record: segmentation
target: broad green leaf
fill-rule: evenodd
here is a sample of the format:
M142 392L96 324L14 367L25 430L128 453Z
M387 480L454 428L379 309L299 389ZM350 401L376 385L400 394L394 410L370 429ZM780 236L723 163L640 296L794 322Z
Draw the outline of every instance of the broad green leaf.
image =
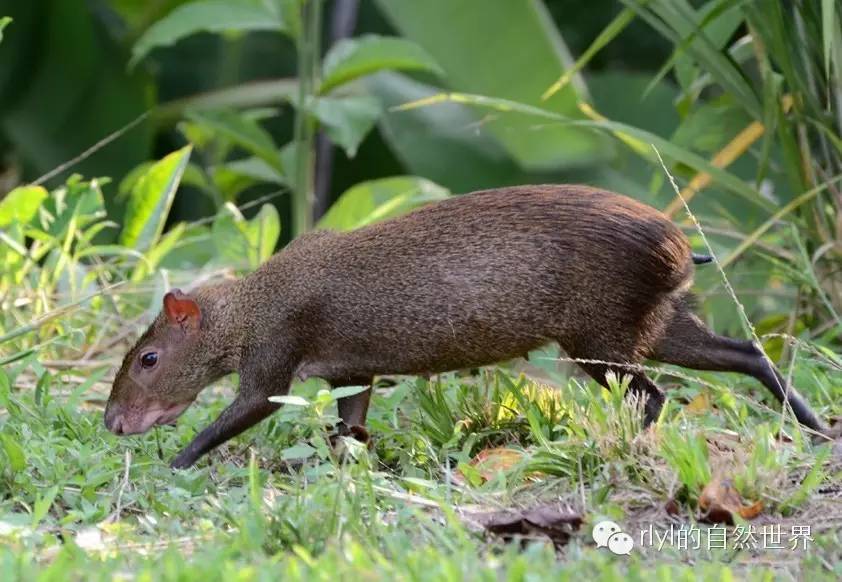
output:
M401 161L408 173L423 176L456 192L467 192L481 189L528 183L532 180L517 164L490 132L476 130L483 114L462 104L450 103L438 107L420 108L415 110L383 115L378 123L380 134ZM420 83L402 74L385 72L366 79L366 87L381 100L387 111L404 103L421 99L437 94L440 88Z
M267 399L270 401L276 403L288 405L299 406L309 406L310 402L304 398L299 396L293 395L284 395L280 396L272 396Z
M678 146L707 154L712 154L718 151L752 121L742 108L737 105L730 99L724 97L716 100L711 100L700 105L684 118L681 124L671 138L671 142Z
M256 157L249 157L239 160L235 160L213 168L212 173L214 182L226 201L234 201L243 190L256 184L265 183L273 183L279 185L286 185L285 180L267 163L263 159Z
M27 186L14 189L0 200L0 227L4 227L14 223L22 225L29 223L37 212L41 204L49 195L46 189L39 186Z
M9 460L9 464L13 471L18 472L26 470L26 459L23 449L16 439L10 435L6 434L0 434L0 439L2 442L3 448Z
M154 165L155 161L149 161L139 164L128 173L120 182L118 187L117 198L119 200L127 199L140 178ZM197 164L189 163L185 170L181 180L181 185L186 185L193 186L206 192L210 187L203 171ZM196 143L189 140L192 145L196 146Z
M187 117L194 122L230 141L261 159L272 168L277 180L282 180L284 174L283 165L277 148L269 133L262 128L256 120L244 114L231 110L220 110L216 111L194 111L188 112Z
M282 451L281 454L282 459L287 461L292 460L301 460L306 459L312 456L318 451L305 443L301 443L287 448Z
M544 4L538 0L484 0L480 1L426 0L378 0L377 5L404 37L415 42L426 50L445 73L444 80L451 90L500 98L536 106L541 104L548 110L573 118L583 117L576 108L585 87L579 75L543 103L540 96L572 66L573 61ZM529 170L554 170L602 163L612 154L605 137L581 127L540 124L526 117L509 116L505 121L489 115L478 130L492 134L518 164Z
M337 400L343 398L356 395L364 392L369 390L370 386L364 385L366 386L346 386L337 388L331 391L331 396L333 400Z
M257 255L254 267L259 265L270 257L273 253L281 232L280 218L277 210L274 205L266 203L262 207L258 214L250 223L251 231L251 236L250 241L255 249Z
M278 1L286 33L294 39L298 39L301 32L301 6L305 0L276 0Z
M226 203L216 216L211 227L211 232L213 243L216 248L218 257L227 263L242 266L246 266L243 262L248 262L249 250L246 221L237 207L230 203Z
M423 204L449 197L449 191L426 179L410 176L403 176L374 180L360 183L343 193L319 222L318 227L339 230L351 230L379 220L405 213Z
M172 203L183 173L189 161L192 146L188 146L167 156L152 166L137 182L133 188L127 206L123 229L120 239L121 245L144 251L156 244L163 230Z
M210 226L192 224L187 226L184 232L173 249L168 252L161 260L159 266L161 268L186 270L187 269L194 269L205 265L215 257L216 253Z
M3 38L3 31L6 26L13 21L10 17L0 17L0 42L2 42Z
M625 124L607 120L577 120L537 107L502 99L458 93L443 93L417 102L405 104L401 109L406 110L449 102L467 104L481 108L496 111L502 114L521 114L562 124L603 130L611 133L630 145L635 144L634 151L657 164L656 156L647 154L653 145L666 157L685 164L698 172L708 173L720 185L770 214L774 211L774 205L763 197L759 192L733 174L716 167L700 156L684 148L676 146L669 141L651 132Z
M401 38L365 35L351 39L344 39L338 42L329 50L324 59L320 92L324 94L345 83L382 70L417 70L443 74L442 70L428 53L415 43Z
M377 99L365 96L353 96L339 98L321 97L314 100L309 107L311 114L316 117L332 140L343 148L349 157L354 157L361 142L373 127L382 112L382 107Z
M271 204L264 204L257 215L250 221L246 220L233 204L227 202L215 219L211 229L213 241L216 246L219 257L230 264L245 267L256 268L272 254L279 238L281 227L277 209Z
M155 270L166 255L172 251L183 237L187 227L186 223L179 223L160 238L160 240L147 252L145 258L143 255L131 275L131 281L140 281L146 276Z
M199 32L252 31L264 30L282 32L285 28L281 13L277 4L259 0L199 0L180 6L150 27L134 45L129 66L134 66L154 48L172 45L183 38Z

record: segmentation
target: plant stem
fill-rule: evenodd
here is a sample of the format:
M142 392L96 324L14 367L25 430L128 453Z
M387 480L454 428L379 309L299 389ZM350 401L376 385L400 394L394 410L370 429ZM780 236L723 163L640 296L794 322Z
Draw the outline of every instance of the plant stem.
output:
M301 5L302 15L302 24L300 36L298 40L298 71L299 81L296 105L296 115L294 133L295 161L293 211L293 237L299 236L312 228L314 199L314 174L315 152L314 145L315 125L308 112L309 103L317 90L318 68L320 54L319 45L321 10L321 0L304 0Z

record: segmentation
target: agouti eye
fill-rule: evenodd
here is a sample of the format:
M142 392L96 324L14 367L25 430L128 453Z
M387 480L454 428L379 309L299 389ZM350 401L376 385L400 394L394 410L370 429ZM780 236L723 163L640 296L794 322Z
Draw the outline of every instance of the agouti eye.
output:
M148 352L141 355L140 361L143 368L148 369L153 367L157 364L158 360L158 352Z

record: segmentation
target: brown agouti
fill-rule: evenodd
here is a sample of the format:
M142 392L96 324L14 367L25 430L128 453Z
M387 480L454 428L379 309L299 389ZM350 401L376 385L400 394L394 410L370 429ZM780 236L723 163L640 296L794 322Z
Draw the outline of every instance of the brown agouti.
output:
M657 419L664 401L663 392L634 365L649 359L696 369L740 372L757 378L782 402L786 400L802 425L822 433L827 427L766 359L756 344L713 334L689 309L694 257L682 232L657 210L624 196L583 186L553 185L505 188L467 194L430 205L406 215L346 233L316 232L298 238L250 275L238 280L200 288L188 295L174 289L164 297L162 312L127 355L116 377L105 413L105 425L116 434L135 434L175 420L208 384L236 370L241 386L234 401L174 459L172 467L187 468L208 451L264 419L279 407L267 397L286 394L293 378L321 377L334 386L369 385L376 374L429 374L489 364L519 356L548 342L557 342L570 357L611 363L581 363L582 369L604 386L608 370L632 376L630 390L645 396L645 425ZM368 391L338 400L339 414L346 426L364 426L370 395Z

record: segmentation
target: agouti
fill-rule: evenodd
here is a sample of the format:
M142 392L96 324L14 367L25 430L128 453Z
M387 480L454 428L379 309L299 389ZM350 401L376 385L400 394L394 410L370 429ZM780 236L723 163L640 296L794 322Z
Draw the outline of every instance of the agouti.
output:
M334 386L370 385L374 376L389 374L430 374L486 365L520 356L548 342L557 342L571 358L589 360L580 367L603 386L609 370L632 376L630 389L646 398L644 423L648 425L658 418L665 396L636 365L647 359L698 369L740 372L758 378L781 402L787 401L802 425L821 433L828 429L753 343L714 335L690 310L689 291L692 281L694 257L683 233L657 210L624 196L583 186L550 185L504 188L467 194L426 206L412 213L346 233L319 231L300 237L243 279L199 288L187 295L175 289L165 295L162 312L126 356L114 382L105 413L105 425L116 434L141 434L155 425L173 423L207 385L231 372L239 372L240 388L234 401L174 459L172 467L189 467L205 453L267 417L279 407L267 397L286 394L293 378L321 377ZM364 425L370 398L369 390L338 400L339 415L347 427Z

